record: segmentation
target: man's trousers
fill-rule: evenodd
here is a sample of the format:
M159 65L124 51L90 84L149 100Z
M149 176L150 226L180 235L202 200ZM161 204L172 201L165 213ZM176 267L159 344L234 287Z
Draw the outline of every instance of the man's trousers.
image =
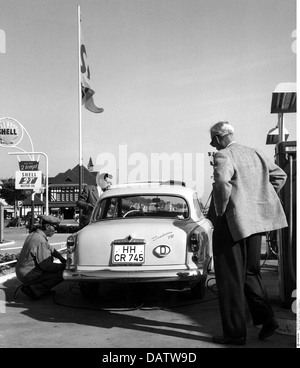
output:
M62 269L55 272L45 272L40 276L36 278L28 277L22 277L17 275L18 279L25 284L30 285L32 290L37 296L41 296L45 294L55 286L62 282L64 280L62 276L63 270L64 269Z
M266 291L261 278L260 269L261 246L262 234L255 234L236 242L232 238L225 215L217 219L213 235L213 247L215 274L218 292L219 304L224 336L229 337L246 337L246 300L254 325L260 325L274 318L274 313L269 303Z

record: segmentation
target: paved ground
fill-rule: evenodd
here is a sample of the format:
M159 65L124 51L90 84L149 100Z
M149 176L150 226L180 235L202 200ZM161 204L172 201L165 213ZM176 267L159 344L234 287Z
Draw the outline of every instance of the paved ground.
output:
M144 348L148 349L161 348L167 349L176 348L227 348L211 343L212 335L220 333L220 321L217 298L211 286L214 284L213 273L210 277L206 297L200 301L192 300L187 290L179 292L168 290L162 290L151 284L144 287L107 285L100 289L99 297L92 301L84 299L75 285L64 282L55 288L56 292L55 298L51 296L36 302L31 301L20 292L15 299L13 294L20 283L13 274L0 277L0 348L16 347L87 348ZM263 266L262 274L272 304L280 325L279 330L270 338L262 342L257 339L259 329L251 324L249 318L248 336L246 348L296 348L296 316L291 310L282 308L279 302L279 295L277 261L269 261Z
M56 287L56 297L51 296L36 302L31 301L21 293L14 299L14 293L19 283L13 274L6 278L0 277L0 292L2 303L0 318L0 347L4 348L15 347L41 347L66 348L70 347L117 348L227 348L211 343L211 336L220 332L220 320L216 295L211 291L207 291L206 297L201 301L195 301L191 299L187 291L179 292L160 290L153 285L149 285L143 288L131 286L110 286L100 289L99 297L92 301L84 299L77 288L67 283L63 283ZM280 324L280 329L269 339L262 342L257 339L259 329L249 322L248 337L246 348L295 348L296 344L295 327L295 316L290 310L282 309L278 303L276 288L277 270L272 267L262 272L274 310Z

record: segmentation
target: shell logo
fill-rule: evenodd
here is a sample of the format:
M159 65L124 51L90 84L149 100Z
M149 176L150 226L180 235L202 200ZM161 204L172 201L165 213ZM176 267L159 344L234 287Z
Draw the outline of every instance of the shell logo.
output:
M153 253L157 256L161 258L166 256L171 252L171 248L167 245L160 245L156 247L153 251Z
M11 146L9 147L15 146L22 140L23 136L23 128L21 124L16 120L12 118L5 117L0 119L0 146Z

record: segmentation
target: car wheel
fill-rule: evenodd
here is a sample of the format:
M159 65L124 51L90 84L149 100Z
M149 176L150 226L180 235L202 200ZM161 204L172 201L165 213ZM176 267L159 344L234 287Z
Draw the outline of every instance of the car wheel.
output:
M89 283L81 282L83 283L79 283L79 286L82 296L87 299L93 299L98 295L99 287L99 283Z
M206 291L206 282L207 276L203 276L197 284L191 287L191 294L193 299L203 299L205 295Z

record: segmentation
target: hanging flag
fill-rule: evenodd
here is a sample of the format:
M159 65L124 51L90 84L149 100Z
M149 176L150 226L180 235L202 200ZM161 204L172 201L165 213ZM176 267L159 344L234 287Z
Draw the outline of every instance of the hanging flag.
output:
M80 67L81 71L81 89L82 105L84 105L86 109L87 109L92 112L97 113L101 113L105 110L96 106L93 99L93 94L94 96L95 92L92 88L90 82L90 69L87 61L87 57L86 48L81 34L80 43L80 57L81 63Z

